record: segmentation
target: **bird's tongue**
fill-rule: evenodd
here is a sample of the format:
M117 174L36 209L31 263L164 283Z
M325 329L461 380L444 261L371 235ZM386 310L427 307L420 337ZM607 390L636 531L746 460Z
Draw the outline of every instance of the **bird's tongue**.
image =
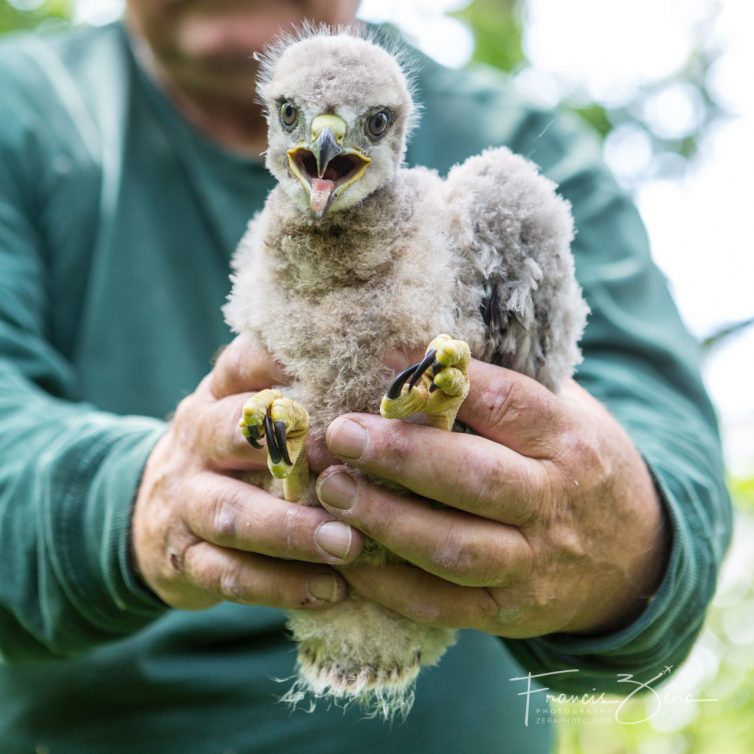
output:
M316 214L320 214L324 212L326 208L331 194L335 187L335 181L321 178L314 177L311 184L310 205L311 210Z

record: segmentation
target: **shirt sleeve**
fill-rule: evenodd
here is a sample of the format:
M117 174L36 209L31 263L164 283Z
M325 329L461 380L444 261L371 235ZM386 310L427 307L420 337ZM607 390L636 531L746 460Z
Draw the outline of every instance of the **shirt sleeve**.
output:
M700 377L698 347L682 324L664 278L651 259L647 237L636 209L601 165L593 143L569 120L554 125L549 144L533 145L534 159L541 157L548 175L559 183L561 193L572 202L577 231L574 249L578 277L591 310L582 344L584 359L576 379L607 407L628 432L648 465L665 511L671 546L664 579L640 616L624 629L602 636L551 635L529 640L508 640L510 651L533 674L576 668L578 672L547 677L547 685L573 693L610 690L625 693L624 673L648 682L666 667L676 667L685 659L699 633L731 532L731 505L724 481L723 463L716 418Z
M15 121L3 119L4 132L0 150L0 448L0 658L5 663L35 658L73 655L140 629L167 608L139 583L129 562L129 534L132 503L147 456L163 429L163 423L146 417L118 417L76 401L76 374L70 363L51 344L51 321L43 233L44 203L39 201L37 152L30 148L28 135L5 139Z

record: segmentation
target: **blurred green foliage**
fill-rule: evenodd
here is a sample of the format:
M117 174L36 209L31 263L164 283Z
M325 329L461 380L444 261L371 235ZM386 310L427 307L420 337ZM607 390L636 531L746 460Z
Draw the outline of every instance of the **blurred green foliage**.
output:
M0 0L0 33L6 33L14 31L61 25L68 25L72 16L73 0L16 0L12 2L5 0Z
M754 514L754 475L753 477L745 478L740 477L731 479L728 486L735 501L738 509ZM754 693L754 686L752 690Z
M583 92L571 91L564 96L561 106L576 113L604 139L619 126L630 126L641 131L649 138L653 154L652 175L638 176L638 182L649 177L672 176L685 169L696 154L705 136L716 122L728 114L712 93L708 82L718 53L701 45L690 53L685 65L673 76L647 83L637 88L630 98L619 106L609 107L602 103L589 100ZM469 5L453 14L468 25L474 35L475 43L474 61L494 66L513 76L531 66L525 50L526 0L473 0ZM679 84L684 86L701 108L694 130L680 138L669 138L660 132L647 116L646 103L662 92ZM712 25L719 10L716 0L707 0L707 27Z
M704 356L708 357L712 351L721 345L754 325L754 317L750 317L736 322L726 324L719 327L702 339L701 345Z
M453 15L468 24L473 31L475 44L473 60L499 68L507 72L515 71L527 63L522 44L523 36L523 14L520 0L476 0Z

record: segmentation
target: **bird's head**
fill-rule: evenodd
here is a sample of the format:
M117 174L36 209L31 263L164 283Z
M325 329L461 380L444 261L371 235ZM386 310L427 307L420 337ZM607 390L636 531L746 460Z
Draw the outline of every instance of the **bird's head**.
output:
M268 129L267 167L301 209L317 218L352 207L392 180L403 159L407 133L416 116L407 75L395 56L354 29L333 30L326 27L306 27L295 37L284 37L262 55L258 91L266 110Z

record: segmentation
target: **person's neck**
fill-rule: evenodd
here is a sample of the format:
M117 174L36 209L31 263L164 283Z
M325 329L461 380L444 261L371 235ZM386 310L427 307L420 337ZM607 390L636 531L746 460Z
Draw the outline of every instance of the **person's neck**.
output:
M267 147L267 129L262 108L254 101L251 86L248 92L229 94L225 92L212 92L209 86L192 85L169 73L162 67L145 42L137 35L131 35L133 50L141 65L187 121L213 141L231 152L247 156L259 157Z
M249 156L258 157L267 148L266 125L261 107L254 102L251 95L246 100L236 100L221 95L215 96L188 90L179 86L165 77L160 75L159 80L163 90L186 120L212 140L229 151Z

